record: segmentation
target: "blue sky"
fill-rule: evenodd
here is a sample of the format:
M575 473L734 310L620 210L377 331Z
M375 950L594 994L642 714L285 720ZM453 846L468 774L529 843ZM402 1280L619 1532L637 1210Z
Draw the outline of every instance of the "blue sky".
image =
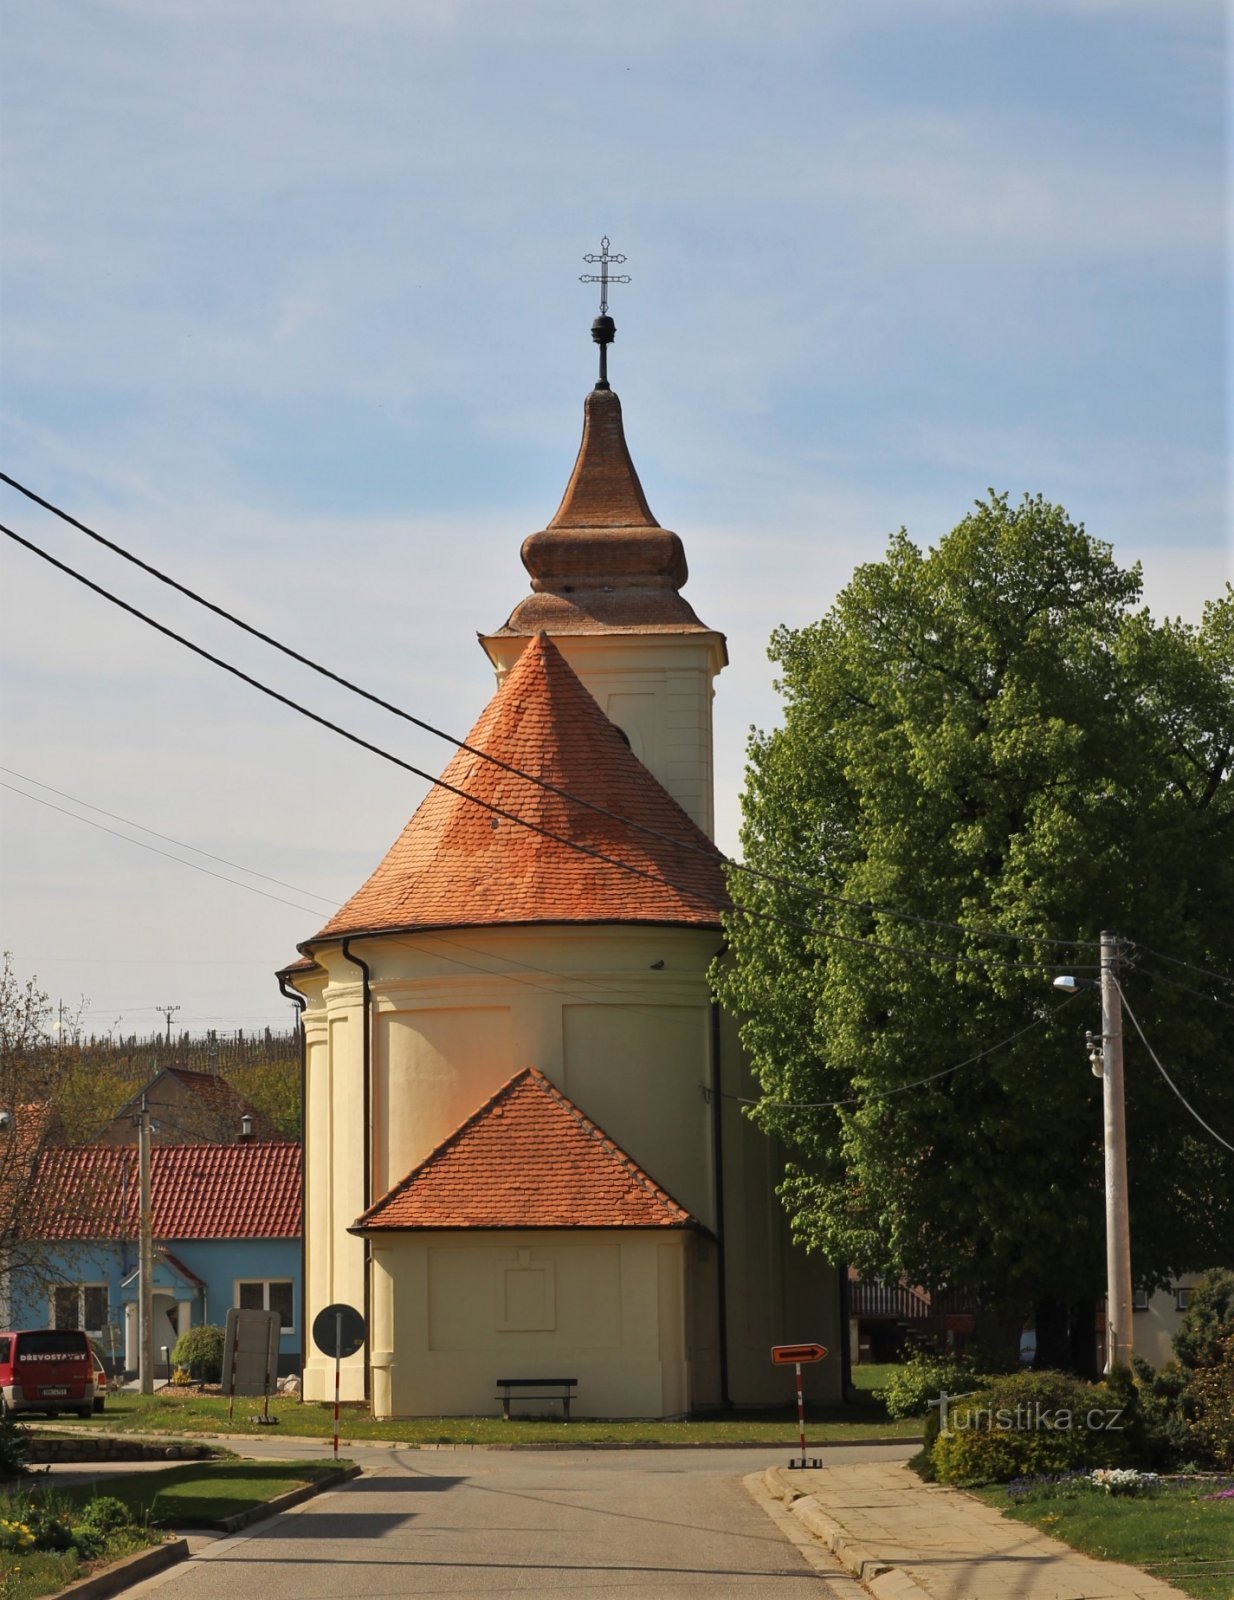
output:
M720 842L735 845L746 727L776 720L765 642L775 624L812 621L901 523L921 544L936 541L987 487L1045 493L1143 569L1153 610L1194 618L1231 572L1226 396L1226 14L1217 0L875 0L856 6L709 0L584 6L560 0L90 0L9 0L4 31L4 469L270 631L461 735L492 686L474 632L499 625L527 587L517 547L552 514L570 468L594 366L582 256L607 232L634 281L612 292L618 335L610 367L651 509L686 541L694 606L731 644L715 702ZM91 1025L143 1030L167 1001L196 1026L254 1026L287 1018L269 974L366 873L420 798L415 781L281 712L8 547L3 563L4 764L27 777L297 887L284 906L186 869L1 789L3 944L58 997L89 996ZM2 488L0 518L215 649L419 764L440 769L448 752L232 637Z

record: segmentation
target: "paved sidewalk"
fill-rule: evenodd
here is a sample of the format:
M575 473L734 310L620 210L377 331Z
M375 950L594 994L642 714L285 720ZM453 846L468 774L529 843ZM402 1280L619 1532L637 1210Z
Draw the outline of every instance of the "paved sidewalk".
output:
M875 1462L801 1470L773 1467L764 1475L767 1490L787 1504L808 1530L827 1545L879 1600L1185 1600L1180 1590L1125 1564L1094 1560L953 1488L925 1484L902 1463Z

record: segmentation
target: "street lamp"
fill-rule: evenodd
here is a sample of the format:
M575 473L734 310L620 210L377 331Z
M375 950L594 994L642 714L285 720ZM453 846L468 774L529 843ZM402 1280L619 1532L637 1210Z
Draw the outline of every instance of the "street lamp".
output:
M1102 996L1102 1032L1100 1038L1087 1034L1088 1053L1094 1074L1103 1080L1103 1106L1107 1281L1106 1312L1107 1349L1106 1372L1119 1365L1130 1367L1133 1354L1133 1321L1122 1038L1121 997L1117 977L1119 938L1106 930L1101 933L1101 981L1067 975L1054 978L1052 986L1071 995L1085 988L1099 988Z

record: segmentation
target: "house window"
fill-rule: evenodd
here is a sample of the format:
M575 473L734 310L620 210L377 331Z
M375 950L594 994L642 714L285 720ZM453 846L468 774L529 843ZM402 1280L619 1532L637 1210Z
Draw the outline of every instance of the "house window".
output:
M109 1292L106 1284L82 1284L78 1285L57 1285L51 1290L50 1323L54 1329L82 1329L93 1334L99 1334L107 1327L109 1308Z
M293 1287L292 1280L253 1280L237 1281L235 1304L241 1309L278 1311L281 1328L286 1331L293 1327Z
M1149 1292L1145 1289L1138 1289L1133 1291L1132 1307L1134 1311L1147 1311L1149 1308Z
M1174 1290L1176 1310L1183 1313L1189 1308L1193 1291L1191 1287L1177 1286Z

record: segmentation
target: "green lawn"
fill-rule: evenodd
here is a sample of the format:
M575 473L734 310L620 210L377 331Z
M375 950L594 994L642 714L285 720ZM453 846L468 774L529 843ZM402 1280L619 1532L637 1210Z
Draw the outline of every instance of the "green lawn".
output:
M20 1556L0 1555L0 1593L4 1600L36 1600L40 1597L55 1594L77 1579L85 1577L91 1569L79 1560L74 1551L57 1553L32 1553ZM147 1546L149 1540L115 1540L108 1554L112 1560Z
M866 1363L853 1366L851 1370L852 1385L861 1395L870 1395L873 1391L883 1388L892 1376L899 1368L897 1363Z
M1198 1600L1230 1600L1234 1592L1234 1501L1205 1501L1203 1496L1215 1487L1211 1482L1173 1486L1152 1497L1112 1497L1096 1492L1079 1496L1051 1496L1018 1506L1009 1505L1005 1487L974 1491L980 1499L1017 1521L1028 1523L1094 1557L1124 1562L1144 1569Z
M681 1422L645 1421L562 1421L558 1419L516 1418L508 1423L499 1418L425 1418L377 1422L360 1407L344 1407L340 1426L341 1437L349 1441L394 1440L417 1444L632 1444L689 1445L728 1444L775 1445L796 1443L796 1411L787 1405L783 1409ZM270 1413L279 1420L276 1428L258 1425L254 1401L236 1401L233 1421L228 1423L226 1401L215 1396L146 1397L127 1394L109 1398L105 1413L82 1422L65 1423L61 1426L113 1433L140 1432L176 1434L213 1433L329 1439L332 1429L332 1407L282 1398L271 1400ZM808 1442L840 1442L853 1439L911 1437L920 1433L919 1422L888 1420L881 1404L867 1397L849 1406L808 1411Z
M96 1495L116 1496L131 1510L135 1519L166 1528L211 1527L223 1520L325 1476L336 1470L333 1461L246 1461L231 1459L186 1463L160 1470L116 1477L62 1491L73 1503L83 1505Z

